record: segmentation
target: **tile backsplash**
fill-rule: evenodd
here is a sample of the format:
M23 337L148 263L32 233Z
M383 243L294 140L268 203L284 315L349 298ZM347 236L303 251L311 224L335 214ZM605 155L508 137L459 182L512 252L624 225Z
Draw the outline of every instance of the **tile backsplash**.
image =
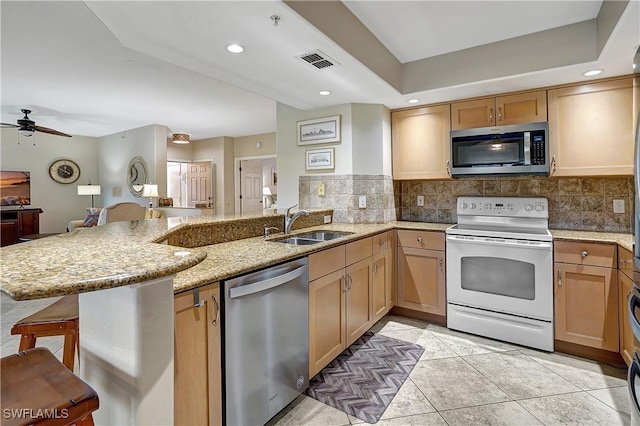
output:
M544 197L548 199L550 211L549 226L553 229L563 229L631 233L632 229L634 190L632 177L580 178L555 178L524 176L522 177L496 177L468 178L452 180L395 181L394 186L396 211L398 220L446 223L457 223L456 204L457 196L499 196ZM625 206L625 214L613 213L613 199L623 199ZM424 206L417 206L418 195L424 196Z

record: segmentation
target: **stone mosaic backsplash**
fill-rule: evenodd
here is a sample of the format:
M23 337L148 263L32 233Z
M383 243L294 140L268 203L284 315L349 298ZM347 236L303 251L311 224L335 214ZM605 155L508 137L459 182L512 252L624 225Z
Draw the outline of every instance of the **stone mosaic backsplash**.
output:
M549 224L550 228L559 229L632 233L633 203L634 198L633 177L581 178L555 178L525 176L521 177L489 177L448 180L394 181L396 211L398 220L427 222L450 223L457 223L456 204L457 196L499 196L544 197L548 199L550 211ZM613 199L622 199L625 203L625 214L617 214L613 212ZM417 207L417 195L424 195L424 206Z
M333 209L333 222L340 223L385 223L395 221L397 212L394 202L394 184L391 176L387 175L309 175L299 177L299 209ZM361 195L366 195L366 208L361 210L358 206L358 202ZM321 184L325 185L324 196L319 195L319 188Z

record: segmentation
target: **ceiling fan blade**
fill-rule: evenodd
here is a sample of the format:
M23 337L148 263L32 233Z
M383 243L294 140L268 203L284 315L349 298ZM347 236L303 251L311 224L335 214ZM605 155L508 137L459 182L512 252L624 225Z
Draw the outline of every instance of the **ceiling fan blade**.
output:
M7 123L0 123L0 127L6 128L9 127L15 128L19 127L18 125Z
M72 137L71 135L52 129L40 126L34 125L32 126L31 126L34 130L39 132L51 134L61 136L68 137Z

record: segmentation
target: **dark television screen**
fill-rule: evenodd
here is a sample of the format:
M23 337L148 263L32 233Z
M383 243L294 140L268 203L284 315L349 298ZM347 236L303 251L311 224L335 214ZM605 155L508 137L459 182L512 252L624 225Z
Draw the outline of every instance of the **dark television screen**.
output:
M26 171L0 171L0 206L14 206L29 205L31 204L30 195L30 172Z

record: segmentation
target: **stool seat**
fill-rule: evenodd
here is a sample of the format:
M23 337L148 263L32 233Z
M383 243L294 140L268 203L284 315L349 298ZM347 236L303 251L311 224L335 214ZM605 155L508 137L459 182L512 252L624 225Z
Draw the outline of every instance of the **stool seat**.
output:
M3 415L2 424L7 426L37 424L45 425L93 424L91 413L99 408L99 400L97 392L70 371L46 348L39 347L2 358L0 367L1 375L0 405Z
M63 297L51 305L21 320L14 324L11 330L12 335L22 334L20 342L19 352L36 347L36 338L63 335L65 336L63 356L63 364L72 371L74 367L75 353L75 349L79 344L79 325L78 302L78 294Z

